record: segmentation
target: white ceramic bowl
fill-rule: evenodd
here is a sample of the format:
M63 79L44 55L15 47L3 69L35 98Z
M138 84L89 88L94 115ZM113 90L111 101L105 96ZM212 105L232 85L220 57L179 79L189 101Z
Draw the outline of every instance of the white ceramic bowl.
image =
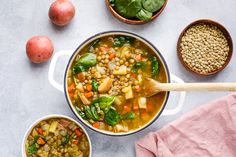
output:
M48 115L41 118L40 118L33 123L26 132L23 139L22 146L22 157L27 157L26 154L25 146L27 139L33 128L41 122L41 121L53 118L63 118L73 122L79 126L83 131L86 135L88 140L90 149L89 156L90 157L92 156L92 148L91 141L87 132L82 125L73 119L69 117L64 115L54 114L52 115Z

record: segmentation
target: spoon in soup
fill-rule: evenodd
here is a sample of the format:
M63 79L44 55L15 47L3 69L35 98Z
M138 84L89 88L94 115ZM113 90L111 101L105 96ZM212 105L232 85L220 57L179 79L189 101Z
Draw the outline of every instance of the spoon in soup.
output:
M155 80L150 78L146 78L147 80L143 88L145 95L145 96L149 97L164 91L236 91L236 83L161 83Z

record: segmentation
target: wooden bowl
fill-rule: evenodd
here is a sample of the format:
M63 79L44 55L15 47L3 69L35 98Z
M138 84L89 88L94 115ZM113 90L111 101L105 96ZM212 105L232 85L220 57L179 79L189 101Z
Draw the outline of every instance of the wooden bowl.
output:
M166 7L167 3L168 0L166 0L164 4L161 9L157 10L159 11L154 12L152 18L150 20L146 21L137 20L133 19L128 19L118 14L115 10L110 4L109 0L106 0L106 4L108 8L113 15L114 16L119 20L125 23L135 25L139 25L144 24L150 22L154 20L161 14L165 7Z
M177 45L177 51L178 57L180 61L184 66L186 69L198 75L203 76L207 76L215 74L221 71L227 66L230 61L232 57L233 51L233 44L232 39L229 33L224 26L223 26L217 22L213 21L209 19L202 19L195 21L189 24L181 33L178 40ZM229 46L229 52L228 57L223 66L215 71L204 74L205 73L200 73L191 69L188 64L184 62L181 52L181 48L180 43L181 45L181 40L186 31L191 27L197 24L201 24L201 23L213 25L219 28L222 32L226 38L227 41Z

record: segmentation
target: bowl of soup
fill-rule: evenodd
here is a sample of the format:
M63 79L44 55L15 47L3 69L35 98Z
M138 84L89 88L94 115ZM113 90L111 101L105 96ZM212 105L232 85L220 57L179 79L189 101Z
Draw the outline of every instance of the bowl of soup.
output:
M62 115L50 115L39 119L39 120L35 121L25 134L22 145L22 157L37 157L56 156L60 157L62 156L67 157L65 156L91 157L92 153L91 141L85 129L76 121L69 117Z
M111 31L109 32L100 33L91 37L79 46L70 57L65 73L64 84L64 92L70 108L79 120L91 129L97 132L108 135L115 136L129 135L137 132L145 128L155 121L161 114L164 109L168 99L169 92L162 92L150 97L145 97L143 89L147 77L165 83L170 82L169 70L165 61L158 49L147 40L135 34L121 31ZM52 62L55 62L53 58Z

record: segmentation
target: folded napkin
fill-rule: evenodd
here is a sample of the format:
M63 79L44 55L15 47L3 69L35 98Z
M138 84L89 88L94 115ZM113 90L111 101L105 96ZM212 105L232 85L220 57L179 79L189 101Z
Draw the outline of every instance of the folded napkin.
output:
M233 94L201 106L194 110L186 114L177 120L169 124L160 130L159 131L150 133L143 138L136 142L135 149L136 147L136 156L139 157L236 157L236 93Z

